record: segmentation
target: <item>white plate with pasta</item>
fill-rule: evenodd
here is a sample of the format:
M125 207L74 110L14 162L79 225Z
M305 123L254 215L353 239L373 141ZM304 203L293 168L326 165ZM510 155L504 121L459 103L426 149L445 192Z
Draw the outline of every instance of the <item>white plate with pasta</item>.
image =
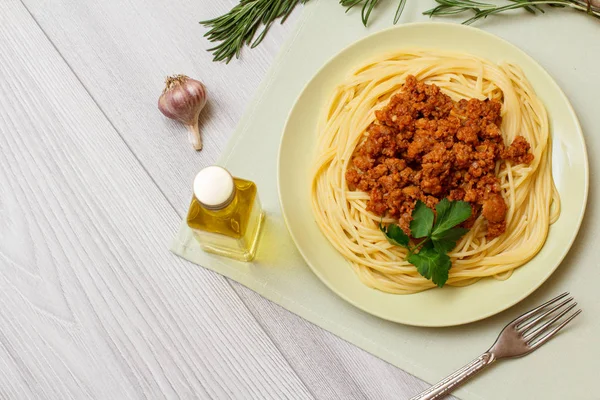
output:
M533 59L511 44L481 30L454 24L438 23L407 24L379 32L348 46L322 67L303 90L289 116L280 147L278 171L279 191L283 214L296 245L312 270L332 291L362 310L388 320L416 326L447 326L464 324L491 316L517 303L539 287L559 265L576 237L585 209L588 190L588 164L583 135L574 110L557 84ZM466 213L444 228L444 219L462 207Z

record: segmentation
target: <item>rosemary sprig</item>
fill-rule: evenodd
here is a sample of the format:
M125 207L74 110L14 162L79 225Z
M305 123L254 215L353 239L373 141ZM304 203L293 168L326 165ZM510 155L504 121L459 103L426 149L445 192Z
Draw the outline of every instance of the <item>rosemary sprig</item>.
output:
M435 0L439 5L423 13L431 17L438 16L446 16L464 13L465 12L473 12L474 16L462 22L468 25L481 19L487 18L488 16L497 14L508 11L522 8L532 13L545 12L541 6L562 7L568 7L585 12L597 18L600 18L600 9L592 4L591 0L510 0L511 3L504 5L498 5L469 0Z
M309 0L240 0L240 3L225 14L216 18L199 22L210 29L204 36L210 41L219 43L208 50L214 54L213 61L223 61L227 63L235 57L239 58L241 50L245 45L253 48L260 44L273 23L278 19L283 23L297 5L307 2ZM362 4L361 18L364 25L367 25L372 11L380 0L339 0L340 4L348 11L357 5ZM398 0L398 5L394 18L394 25L399 19L407 0ZM261 27L262 31L256 36Z
M228 63L234 56L238 58L242 48L248 44L252 49L261 43L274 21L281 18L281 24L287 19L293 10L298 4L307 2L309 0L240 0L240 3L225 14L216 18L199 22L205 26L211 28L204 36L211 42L220 42L215 46L209 49L214 55L213 61L224 61ZM262 30L255 39L255 35L262 25Z

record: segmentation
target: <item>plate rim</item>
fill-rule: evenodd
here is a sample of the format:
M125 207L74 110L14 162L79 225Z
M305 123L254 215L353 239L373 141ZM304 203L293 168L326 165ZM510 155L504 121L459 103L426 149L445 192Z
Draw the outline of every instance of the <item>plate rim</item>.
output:
M364 312L382 319L396 323L419 327L448 327L464 325L479 321L500 313L514 306L524 300L544 284L562 263L569 252L575 240L579 234L589 199L589 161L586 141L579 118L569 99L560 86L552 76L541 64L519 47L505 39L481 29L470 26L449 22L429 21L431 22L413 22L389 27L369 34L346 45L330 57L315 71L296 97L292 106L286 118L278 148L277 161L277 190L279 203L285 224L295 246L310 269L329 290L345 301ZM461 29L473 32L501 42L511 47L539 69L551 83L566 104L569 112L575 123L577 133L582 144L583 152L584 181L583 194L583 204L577 216L577 220L574 231L553 266L528 290L503 304L493 311L477 316L450 323L426 323L413 321L409 318L394 318L365 307L334 287L327 278L323 276L318 268L314 267L302 248L298 245L298 241L290 225L282 195L281 183L281 159L285 133L288 129L290 119L299 100L304 94L314 79L340 55L359 43L369 40L373 37L388 31L401 30L410 27L430 25L444 26L454 29ZM519 268L524 267L529 261Z

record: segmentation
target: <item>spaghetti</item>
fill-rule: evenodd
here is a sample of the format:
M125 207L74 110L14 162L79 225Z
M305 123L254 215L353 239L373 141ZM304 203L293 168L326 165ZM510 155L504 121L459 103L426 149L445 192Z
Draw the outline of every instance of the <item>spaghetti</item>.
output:
M317 154L312 175L312 208L319 227L330 242L351 264L361 280L367 285L385 292L404 294L419 292L435 286L432 282L420 276L415 267L406 261L406 249L390 244L379 229L380 217L367 210L369 193L349 189L345 176L355 150L367 137L367 128L375 121L375 111L382 108L394 94L400 91L408 76L412 75L422 82L436 85L454 101L471 98L496 100L502 103L502 136L505 143L510 143L518 136L523 136L531 146L533 161L529 164L515 164L508 161L498 161L495 171L501 186L501 194L507 204L506 232L493 239L486 238L486 221L480 216L450 254L452 266L447 284L458 286L469 285L484 277L508 279L515 268L523 265L537 254L545 242L550 224L557 220L560 212L560 201L552 179L549 127L545 108L518 67L511 64L496 65L486 60L465 54L416 50L388 54L372 61L359 68L337 87L319 127ZM382 223L397 223L395 219L384 217Z

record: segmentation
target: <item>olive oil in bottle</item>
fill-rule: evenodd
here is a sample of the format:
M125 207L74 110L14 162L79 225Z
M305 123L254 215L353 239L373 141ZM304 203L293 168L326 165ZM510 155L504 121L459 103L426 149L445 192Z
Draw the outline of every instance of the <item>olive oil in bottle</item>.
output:
M218 166L210 166L200 171L194 181L194 194L187 217L187 224L192 229L197 240L205 251L244 261L250 261L254 258L264 218L264 214L258 197L256 185L250 181L232 177L228 171Z

